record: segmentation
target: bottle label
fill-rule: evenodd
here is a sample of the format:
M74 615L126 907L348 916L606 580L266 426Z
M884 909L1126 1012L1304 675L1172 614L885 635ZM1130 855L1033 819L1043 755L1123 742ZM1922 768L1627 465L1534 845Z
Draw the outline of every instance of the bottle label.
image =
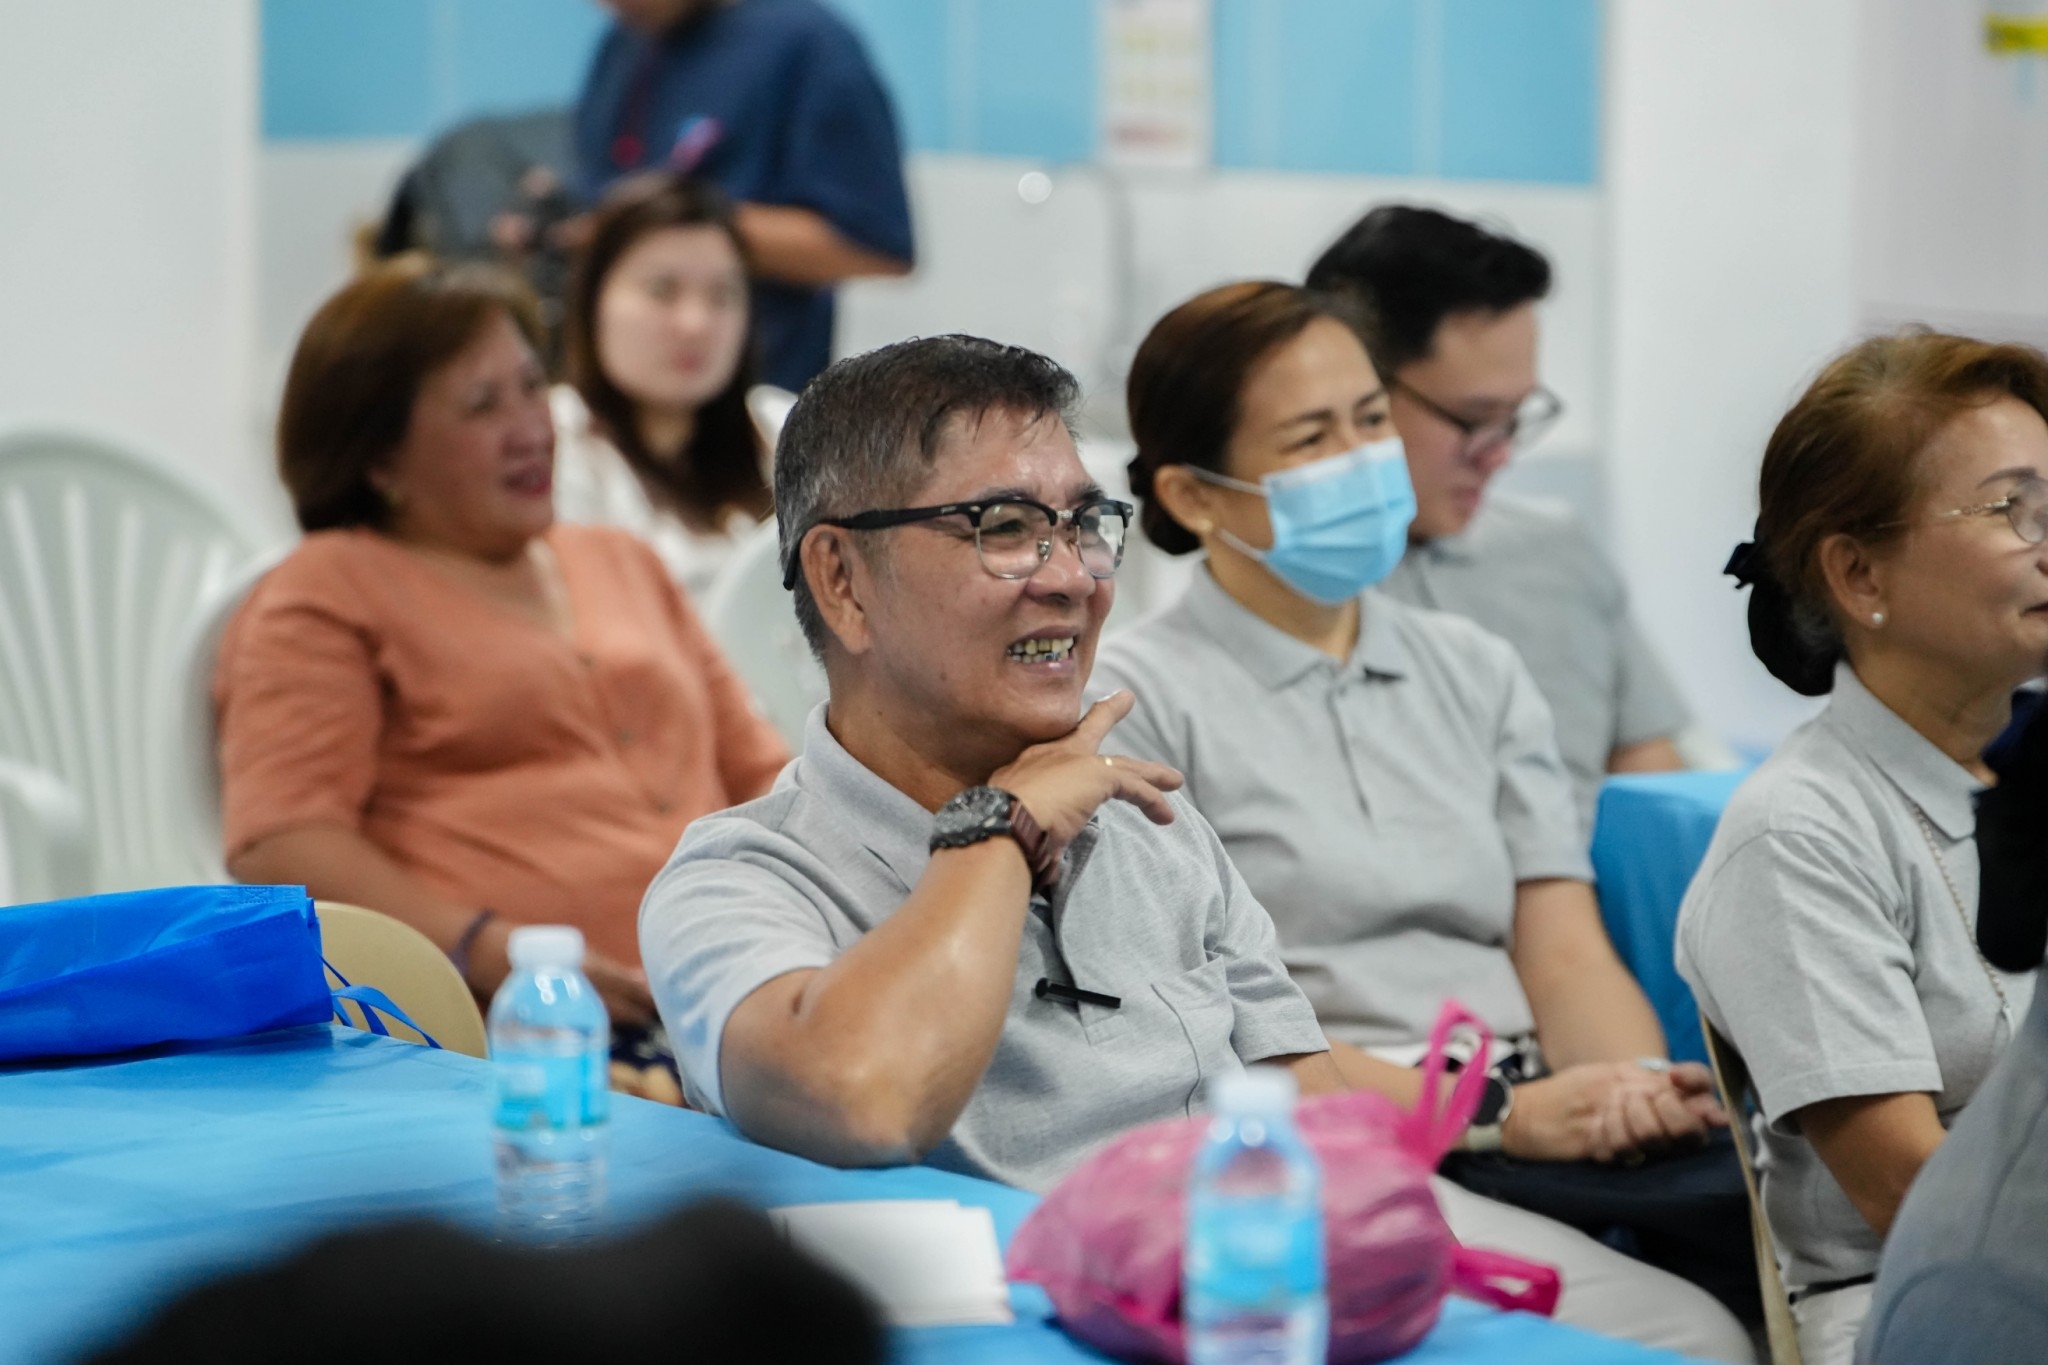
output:
M1186 1275L1190 1295L1207 1301L1207 1307L1283 1308L1292 1301L1323 1293L1325 1280L1322 1222L1318 1208L1283 1199L1219 1199L1198 1201L1192 1209Z
M563 1130L603 1123L609 1118L609 1055L600 1049L585 1053L566 1055L527 1053L504 1056L496 1061L497 1091L496 1127L517 1131Z

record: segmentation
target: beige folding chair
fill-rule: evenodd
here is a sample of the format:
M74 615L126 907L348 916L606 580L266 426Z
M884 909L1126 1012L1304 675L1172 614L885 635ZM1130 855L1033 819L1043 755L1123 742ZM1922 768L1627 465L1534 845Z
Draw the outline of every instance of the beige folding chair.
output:
M1775 1248L1761 1201L1746 1107L1752 1088L1751 1078L1739 1053L1702 1013L1701 1025L1713 1074L1730 1117L1730 1129L1750 1200L1754 1248L1772 1365L1802 1365L1796 1326L1780 1273Z
M467 984L441 950L417 930L389 916L351 905L322 901L316 903L326 961L351 984L373 986L384 994L446 1049L479 1058L488 1056L485 1023ZM394 1037L421 1043L418 1032L394 1020L385 1020ZM369 1028L356 1002L343 1002L344 1015L354 1027Z

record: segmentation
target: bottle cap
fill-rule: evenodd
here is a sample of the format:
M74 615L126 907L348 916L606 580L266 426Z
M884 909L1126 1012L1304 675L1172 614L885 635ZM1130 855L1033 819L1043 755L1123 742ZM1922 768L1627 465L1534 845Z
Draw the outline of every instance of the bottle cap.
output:
M511 931L508 942L508 953L513 969L534 969L546 967L579 968L583 962L585 950L584 938L580 930L569 926L540 925L522 927Z
M1208 1090L1211 1111L1220 1115L1243 1116L1285 1114L1291 1111L1297 1095L1297 1086L1293 1073L1284 1067L1261 1065L1218 1077Z

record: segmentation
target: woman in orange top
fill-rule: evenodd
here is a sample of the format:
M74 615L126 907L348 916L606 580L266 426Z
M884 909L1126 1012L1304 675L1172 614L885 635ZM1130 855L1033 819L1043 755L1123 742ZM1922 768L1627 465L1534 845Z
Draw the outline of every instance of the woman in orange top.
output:
M649 547L620 530L553 523L553 434L533 303L515 283L486 268L401 259L348 284L309 323L290 367L279 422L280 470L307 538L256 586L225 634L215 677L228 866L241 881L305 884L314 896L365 905L410 923L451 954L478 995L487 996L507 973L506 938L519 921L575 924L590 944L586 968L622 1032L656 1022L637 950L637 905L690 819L763 793L789 756Z

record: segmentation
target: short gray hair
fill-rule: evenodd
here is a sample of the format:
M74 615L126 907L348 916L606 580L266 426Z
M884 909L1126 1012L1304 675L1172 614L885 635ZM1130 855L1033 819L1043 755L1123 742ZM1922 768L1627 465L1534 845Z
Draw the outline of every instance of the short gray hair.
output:
M812 380L790 413L779 439L774 467L774 494L784 575L794 572L793 593L797 619L812 650L822 659L829 632L795 557L805 534L821 520L897 504L916 490L935 462L951 422L1000 410L1036 420L1052 414L1070 429L1080 386L1071 374L1051 359L1032 351L964 334L909 339L841 360Z

